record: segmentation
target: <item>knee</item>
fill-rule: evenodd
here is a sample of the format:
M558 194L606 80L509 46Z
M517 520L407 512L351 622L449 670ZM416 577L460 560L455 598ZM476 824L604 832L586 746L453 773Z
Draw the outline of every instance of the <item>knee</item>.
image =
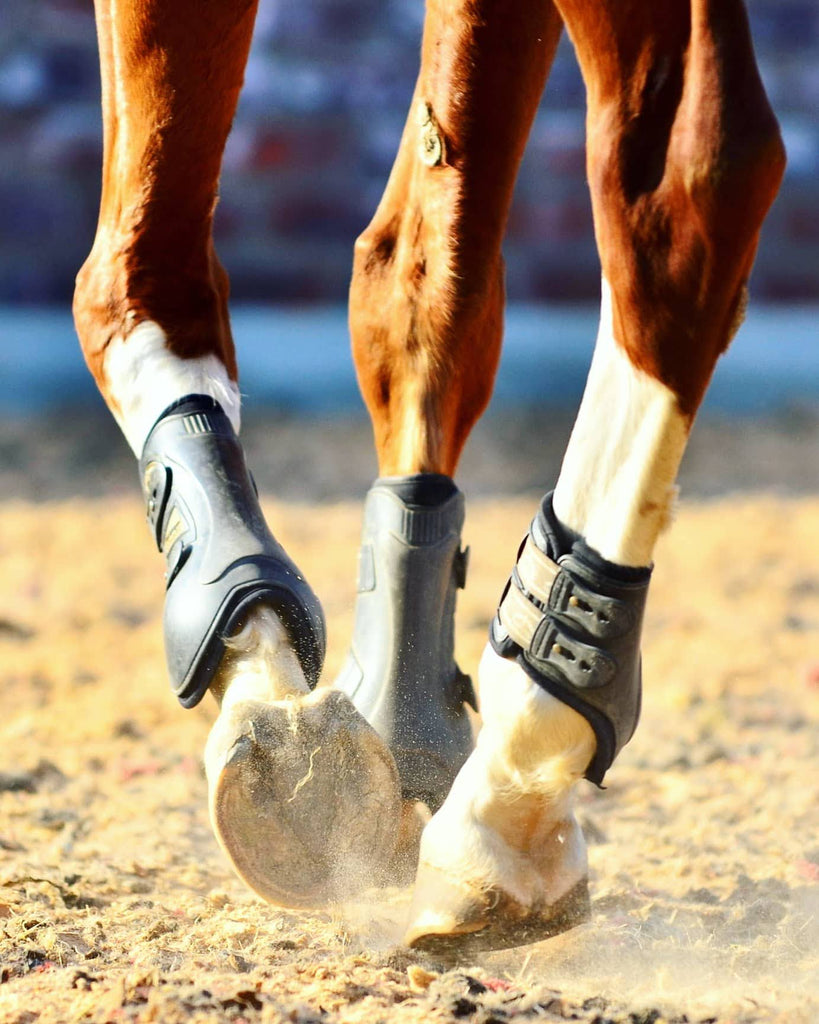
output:
M411 305L417 305L417 279L415 290L411 289L407 267L408 257L404 252L399 260L400 222L398 216L383 222L377 216L355 241L353 256L353 268L349 298L349 314L354 354L358 363L358 348L362 345L371 348L375 336L386 342L385 325L396 325L409 317Z
M106 350L114 338L126 339L140 323L147 321L157 324L168 338L171 349L184 359L216 353L225 364L233 378L237 373L228 316L229 280L211 245L197 263L181 271L170 259L143 259L139 252L114 245L107 234L99 232L92 250L76 277L72 308L75 326L83 353L94 377L100 384Z
M382 322L386 311L399 320L410 315L416 323L428 319L434 330L437 326L436 320L449 315L458 299L457 276L452 260L452 247L446 233L435 219L427 219L420 207L408 202L405 209L384 215L380 211L355 242L351 294L351 315L358 317L369 311Z
M451 247L439 238L438 225L427 225L421 214L406 210L388 218L377 215L355 243L349 310L354 357L359 367L396 361L404 371L426 372L450 382L467 361L484 368L485 363L495 364L500 346L504 300L504 275L502 260L480 267L476 273L464 273Z
M366 281L383 277L391 268L395 260L400 228L397 218L392 218L383 224L376 218L358 237L355 242L353 260L353 282Z
M105 283L93 251L77 274L73 296L72 311L76 331L85 360L96 382L101 386L104 380L103 363L106 349L111 338L117 334L123 333L125 327L124 312L116 298L117 290L113 282Z

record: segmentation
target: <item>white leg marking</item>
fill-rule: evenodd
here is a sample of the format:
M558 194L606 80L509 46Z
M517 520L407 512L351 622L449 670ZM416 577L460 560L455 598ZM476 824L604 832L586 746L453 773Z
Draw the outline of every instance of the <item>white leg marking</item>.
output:
M169 350L165 333L155 322L146 321L137 325L126 338L114 338L106 352L104 367L109 394L114 404L114 415L134 452L139 458L149 432L160 415L172 403L188 394L205 394L219 401L238 434L240 426L240 397L237 384L230 379L223 363L215 355L186 359L176 356Z
M573 813L573 789L595 752L595 736L585 719L532 682L515 662L502 659L488 645L481 661L479 676L483 725L474 750L456 778L447 800L425 828L422 839L415 911L409 935L458 930L459 901L427 902L424 885L430 870L446 880L452 891L479 898L488 889L505 892L524 908L551 906L588 875L585 843Z
M603 278L600 329L584 395L555 490L554 509L560 520L579 533L606 559L627 566L649 566L657 537L669 520L676 491L674 483L688 437L689 423L680 411L676 397L668 387L633 366L614 337L610 286Z
M514 661L500 657L487 644L479 668L479 697L483 725L477 742L492 770L492 789L497 792L507 789L516 795L534 793L557 801L566 795L575 781L583 775L594 753L596 744L592 729L583 717L532 681Z

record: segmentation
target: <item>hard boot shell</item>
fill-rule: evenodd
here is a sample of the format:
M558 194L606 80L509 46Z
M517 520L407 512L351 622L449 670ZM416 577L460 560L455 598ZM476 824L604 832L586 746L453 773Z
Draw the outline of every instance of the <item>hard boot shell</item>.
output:
M456 590L465 583L466 553L461 550L461 531L464 519L464 497L448 478L429 474L413 477L377 479L366 498L359 564L358 593L351 651L335 685L349 695L360 712L389 745L397 763L404 798L422 800L435 810L444 799L454 778L473 747L472 729L463 703L475 704L471 681L459 669L454 660L454 619ZM442 485L449 495L434 504L413 504L411 492Z
M184 708L194 707L203 697L225 652L225 639L238 630L256 606L271 606L284 624L311 687L317 683L325 652L325 625L321 605L301 574L267 527L239 440L222 408L210 397L197 395L178 401L158 420L147 439L139 464L149 526L168 567L164 622L165 651L172 688Z

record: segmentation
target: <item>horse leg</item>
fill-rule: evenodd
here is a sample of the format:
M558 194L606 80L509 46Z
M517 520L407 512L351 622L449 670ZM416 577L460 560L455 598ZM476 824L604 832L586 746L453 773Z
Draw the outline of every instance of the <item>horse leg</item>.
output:
M255 16L255 2L231 5L212 0L204 7L189 2L170 5L151 0L133 6L117 0L97 0L96 11L101 67L104 135L103 174L100 214L93 248L78 276L73 312L84 356L106 402L138 458L153 424L170 404L191 393L208 394L221 403L236 430L240 427L236 363L227 310L228 281L213 249L211 227L223 149L238 98Z
M623 4L617 0L556 0L578 53L588 93L588 172L604 281L600 329L586 390L553 496L546 497L534 521L499 607L479 675L483 729L445 804L425 829L407 942L424 947L492 948L545 937L582 920L588 905L585 844L572 810L572 791L583 774L598 784L638 722L640 693L639 648L642 612L656 537L669 520L676 473L694 418L719 355L725 350L740 319L760 226L778 188L785 164L781 140L755 66L745 12L739 0L680 0L666 4Z
M73 311L84 355L106 401L138 458L151 531L166 560L165 647L173 688L183 706L192 708L210 688L221 708L206 749L211 815L216 833L241 876L267 899L295 905L318 902L371 878L392 851L400 806L395 768L389 751L343 695L326 690L311 693L321 670L325 644L324 619L316 597L266 526L240 444L237 370L227 311L228 282L213 249L211 226L223 148L237 102L255 15L255 0L241 3L98 0L96 9L103 81L104 165L100 218L93 249L78 277ZM367 862L369 876L356 869Z
M428 0L420 72L400 148L385 193L370 225L357 241L350 298L350 326L358 380L372 420L380 475L366 498L355 625L350 654L337 683L388 742L397 761L404 798L438 808L472 747L472 730L463 704L475 702L471 682L454 664L453 641L456 588L463 586L466 562L460 541L464 498L452 480L467 435L489 401L500 349L504 290L501 243L517 169L562 25L550 2L523 5L503 0Z

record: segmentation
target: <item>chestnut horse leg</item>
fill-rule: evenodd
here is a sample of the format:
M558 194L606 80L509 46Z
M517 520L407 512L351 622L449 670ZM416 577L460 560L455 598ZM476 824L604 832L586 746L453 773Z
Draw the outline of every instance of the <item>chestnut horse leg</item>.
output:
M315 904L369 882L392 853L400 808L396 769L388 749L343 695L326 689L314 692L324 654L324 621L317 599L266 526L238 439L239 407L236 364L227 313L228 282L214 252L211 231L222 153L240 90L255 14L256 0L96 1L103 84L104 162L100 219L92 252L78 276L73 312L85 357L105 399L138 458L151 529L168 565L165 611L166 654L173 687L183 706L192 707L209 688L221 706L205 752L214 829L239 874L268 900L293 905Z
M236 363L227 312L228 280L214 253L211 232L222 153L239 95L255 16L256 2L232 5L215 0L200 5L188 0L173 5L154 0L133 4L118 0L97 0L96 11L101 64L104 132L103 179L100 214L93 249L78 276L73 311L83 353L100 390L138 457L152 424L170 403L191 393L206 393L221 402L238 430L239 404Z
M604 281L600 331L588 382L554 495L543 501L501 603L479 676L483 729L445 804L425 829L407 942L426 947L486 948L517 944L553 934L582 919L587 905L585 844L572 810L572 790L583 774L598 782L633 731L639 712L639 636L654 543L669 516L677 469L696 413L715 365L738 324L761 223L778 189L785 161L780 136L756 69L745 12L740 0L677 0L665 4L624 3L619 0L556 0L579 56L588 94L588 172Z
M404 798L438 808L472 747L472 731L463 703L474 701L471 683L455 665L453 651L455 594L464 581L465 558L460 546L464 499L452 480L465 439L488 402L500 352L504 291L501 243L518 166L562 27L552 3L521 4L508 0L428 0L420 72L396 161L377 213L356 244L350 307L352 342L359 383L373 423L380 475L366 499L355 626L350 655L338 683L389 744L397 760Z

